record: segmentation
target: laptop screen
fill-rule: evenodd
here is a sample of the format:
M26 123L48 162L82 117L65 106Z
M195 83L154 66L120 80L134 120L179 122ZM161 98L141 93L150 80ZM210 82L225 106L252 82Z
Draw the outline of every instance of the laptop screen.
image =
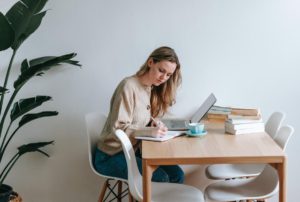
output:
M199 122L209 110L216 102L217 100L213 93L211 93L208 97L203 103L200 107L195 113L192 117L191 120L191 122L196 123L194 122Z

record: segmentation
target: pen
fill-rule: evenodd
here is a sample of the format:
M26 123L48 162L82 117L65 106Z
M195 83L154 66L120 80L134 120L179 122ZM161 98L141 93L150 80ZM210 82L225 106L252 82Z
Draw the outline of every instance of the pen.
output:
M151 119L154 123L155 124L157 125L155 126L159 126L160 124L160 122L157 122L151 115Z

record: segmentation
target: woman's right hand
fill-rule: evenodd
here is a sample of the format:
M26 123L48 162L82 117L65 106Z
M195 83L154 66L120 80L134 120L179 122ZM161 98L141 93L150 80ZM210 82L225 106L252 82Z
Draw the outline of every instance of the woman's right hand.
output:
M147 127L143 129L145 130L140 131L138 134L138 135L154 137L155 138L162 137L167 134L168 130L168 128L163 125L155 127Z
M167 134L168 130L168 128L163 125L159 125L161 126L153 127L152 126L153 130L151 132L151 137L156 137L154 138L161 137Z

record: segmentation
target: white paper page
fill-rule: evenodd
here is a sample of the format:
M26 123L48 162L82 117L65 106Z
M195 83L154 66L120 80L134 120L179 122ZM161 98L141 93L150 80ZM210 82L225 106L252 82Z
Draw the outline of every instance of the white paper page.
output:
M173 138L184 134L184 132L182 131L168 131L167 134L162 137L156 137L158 138L146 136L137 136L134 138L144 140L154 141L158 141L160 142L168 140Z

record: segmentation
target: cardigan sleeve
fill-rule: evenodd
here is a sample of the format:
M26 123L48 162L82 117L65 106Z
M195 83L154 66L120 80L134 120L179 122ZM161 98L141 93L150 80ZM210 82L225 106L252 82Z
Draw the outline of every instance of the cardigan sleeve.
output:
M130 138L134 138L135 135L143 136L147 136L151 135L151 131L149 127L133 124L133 114L136 109L135 104L136 106L136 99L138 99L138 91L136 91L131 87L133 86L127 85L125 84L120 86L116 93L113 97L111 105L111 112L113 112L111 118L111 123L113 123L113 126L114 130L120 129L124 131Z

